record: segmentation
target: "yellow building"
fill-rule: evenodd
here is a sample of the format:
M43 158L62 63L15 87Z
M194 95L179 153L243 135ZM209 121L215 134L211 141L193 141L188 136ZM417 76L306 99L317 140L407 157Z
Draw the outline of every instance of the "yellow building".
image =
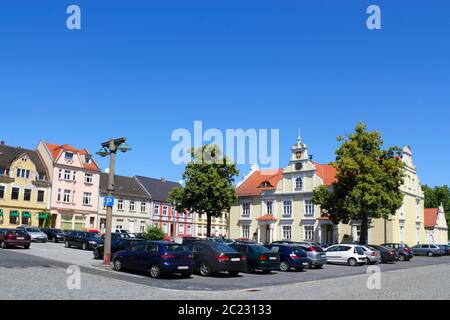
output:
M5 228L14 228L21 225L37 226L41 226L48 217L48 198L50 186L47 171L37 152L17 147L13 147L7 146L2 143L0 146L0 227Z
M218 237L227 236L227 223L225 214L218 218L213 217L211 221L211 237ZM206 215L195 214L194 227L194 231L193 236L202 237L207 237L207 222Z
M319 164L313 161L308 154L308 149L299 136L297 143L291 148L291 159L287 168L274 170L260 170L257 166L253 166L250 173L237 185L236 192L237 199L231 210L230 219L230 237L253 239L264 244L279 240L324 242L329 244L354 242L359 240L361 222L352 220L349 224L334 225L328 218L321 217L320 207L313 205L312 198L314 189L321 185L331 186L335 179L335 169L330 165ZM370 222L368 237L369 243L380 244L387 242L404 243L411 245L427 240L424 225L424 197L412 158L410 147L404 147L402 160L405 164L406 172L405 182L401 189L404 195L403 205L395 215L386 220L382 219L375 219Z
M442 205L438 208L429 208L425 209L425 230L427 243L432 244L448 244L448 227L443 206Z

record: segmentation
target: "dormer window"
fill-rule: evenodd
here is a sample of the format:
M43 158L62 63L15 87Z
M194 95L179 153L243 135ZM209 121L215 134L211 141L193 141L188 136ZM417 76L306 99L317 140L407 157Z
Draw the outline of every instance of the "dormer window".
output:
M271 182L265 181L261 183L259 187L262 188L272 187L273 186L269 183Z
M85 155L85 162L86 164L90 164L91 162L91 155Z
M74 154L71 152L65 152L65 160L70 161L74 160L73 159Z

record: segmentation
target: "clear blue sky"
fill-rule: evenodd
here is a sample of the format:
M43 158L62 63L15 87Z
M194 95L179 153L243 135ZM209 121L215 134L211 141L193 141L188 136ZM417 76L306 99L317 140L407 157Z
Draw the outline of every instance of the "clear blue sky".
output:
M359 120L367 122L370 129L380 130L387 145L411 145L422 182L432 185L450 184L450 146L449 139L450 99L450 1L334 0L327 1L275 0L131 0L127 1L75 0L28 0L24 1L0 1L0 138L9 144L32 148L42 139L55 143L67 143L96 152L99 143L109 137L126 136L134 151L119 158L117 173L129 175L137 174L179 180L184 167L172 165L170 133L177 128L192 129L194 120L203 120L205 128L279 128L281 137L281 165L286 164L299 127L316 160L323 163L333 160L337 135L348 133ZM78 4L82 11L82 31L70 31L65 28L66 8L71 4ZM366 28L366 9L371 4L378 4L382 11L382 31L371 31ZM99 160L101 167L107 167L105 160ZM247 173L248 167L242 166L242 173Z

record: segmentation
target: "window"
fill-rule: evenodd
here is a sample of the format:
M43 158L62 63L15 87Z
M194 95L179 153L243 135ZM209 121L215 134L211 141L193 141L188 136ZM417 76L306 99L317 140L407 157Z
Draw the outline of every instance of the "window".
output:
M57 201L60 202L61 200L61 189L58 189L57 197Z
M44 202L45 191L43 190L38 190L37 195L37 202Z
M354 228L354 239L352 240L357 241L361 240L360 239L361 231L361 225L355 225Z
M22 213L22 217L21 221L22 220L21 224L24 225L31 225L31 217L30 213L26 213L24 212Z
M88 192L84 192L83 197L83 205L91 205L91 198L92 194Z
M84 159L86 164L90 164L91 162L91 155L85 155Z
M69 203L71 200L71 191L66 189L64 191L63 202Z
M419 221L420 221L420 200L417 200L416 203L416 220Z
M189 223L186 227L186 234L188 235L192 235L192 229L190 224Z
M31 194L32 190L30 189L24 189L24 201L31 201Z
M159 205L154 205L154 214L159 215L160 207Z
M250 203L247 202L242 204L242 216L247 217L251 216L250 215Z
M69 170L64 170L64 180L71 180L71 171Z
M46 179L46 174L41 172L39 172L38 175L38 180L39 180L41 181Z
M11 199L13 200L17 200L19 199L19 195L20 189L18 187L14 187L12 188Z
M65 160L70 161L74 160L73 159L74 154L71 152L65 152Z
M241 226L241 237L245 239L250 239L250 226Z
M272 201L268 201L266 202L267 214L269 215L273 215L273 203Z
M1 185L0 186L0 199L4 199L5 191L5 186Z
M314 205L312 201L313 200L305 200L305 215L314 215Z
M292 238L292 226L288 225L283 225L282 228L282 239L285 240L291 240Z
M145 202L141 202L141 212L145 213L147 209L147 203Z
M295 180L295 189L298 190L302 190L303 188L303 179L299 177Z
M129 204L129 211L134 212L135 210L135 201L130 201Z
M168 213L168 207L166 206L164 206L162 212L162 213L165 217Z
M12 224L19 224L19 213L14 211L15 212L10 211L10 219L9 223Z
M18 168L16 174L17 178L21 178L28 179L30 174L30 170L27 170Z
M184 234L184 224L179 224L178 227L178 233L180 234Z
M314 226L312 225L304 225L303 228L303 240L309 240L313 241L314 239Z
M283 202L283 216L291 216L292 214L292 201L290 200L286 200L284 201Z
M124 201L123 199L119 199L117 203L118 209L118 210L123 211L124 209Z
M0 175L5 175L6 170L5 169L0 167Z
M93 177L92 173L85 173L85 183L92 184L93 182Z

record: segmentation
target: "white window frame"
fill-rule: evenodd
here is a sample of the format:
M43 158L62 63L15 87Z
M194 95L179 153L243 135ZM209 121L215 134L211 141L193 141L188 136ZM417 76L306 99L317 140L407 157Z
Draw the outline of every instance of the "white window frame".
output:
M304 178L300 176L297 176L294 180L294 190L297 191L303 191L304 185ZM298 183L300 180L300 186L299 188Z
M147 203L145 202L141 202L140 206L141 212L141 213L145 213L147 210Z
M91 173L85 173L85 177L84 182L88 184L92 184L93 182L93 174Z
M314 229L314 225L310 224L312 225L303 225L302 228L302 235L303 241L314 241L314 235L315 231Z
M250 218L251 216L251 203L247 201L241 203L241 217L246 218ZM247 207L248 205L248 209Z
M290 199L284 199L282 202L282 207L283 207L282 211L282 215L285 219L287 217L292 217L293 213L293 201Z
M72 191L68 189L64 189L63 192L63 198L62 202L67 203L71 203Z
M293 238L293 230L292 225L288 224L290 225L281 225L281 239L284 240L292 240Z
M162 214L163 216L167 216L168 214L168 206L163 206L162 209Z
M129 203L129 211L131 212L135 212L136 207L135 202L136 201L130 200Z
M117 206L117 210L120 211L124 211L124 199L118 199Z
M241 238L246 239L250 239L250 226L248 225L243 225L245 226L241 226Z
M83 195L83 205L87 206L91 206L92 202L92 193L90 192L84 192Z
M304 216L314 216L315 214L315 208L313 203L311 199L305 199L304 202Z

